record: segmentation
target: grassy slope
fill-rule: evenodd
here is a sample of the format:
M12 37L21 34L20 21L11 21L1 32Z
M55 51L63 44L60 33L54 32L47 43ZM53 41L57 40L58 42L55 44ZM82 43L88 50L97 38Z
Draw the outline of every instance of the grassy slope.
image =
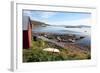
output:
M90 59L90 53L88 52L82 52L76 51L78 52L73 52L69 49L71 48L67 48L65 49L60 47L48 42L46 42L42 40L37 40L39 41L31 41L33 42L33 46L29 49L23 49L23 62L33 62L48 61L58 61L62 60L60 61L65 60L79 60L86 59ZM47 47L58 48L60 51L60 53L55 53L43 51L44 48L49 48Z

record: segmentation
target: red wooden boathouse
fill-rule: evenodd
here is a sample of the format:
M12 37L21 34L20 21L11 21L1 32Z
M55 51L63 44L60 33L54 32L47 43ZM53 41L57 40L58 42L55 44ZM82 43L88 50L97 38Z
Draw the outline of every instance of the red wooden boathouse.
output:
M29 16L23 16L22 22L23 26L23 49L27 49L31 47L32 45L32 26L31 21Z

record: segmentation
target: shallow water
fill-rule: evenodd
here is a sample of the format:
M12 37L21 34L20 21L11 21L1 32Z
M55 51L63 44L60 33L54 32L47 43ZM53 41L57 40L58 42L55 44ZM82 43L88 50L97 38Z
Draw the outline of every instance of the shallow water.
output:
M86 37L82 39L77 41L76 43L81 44L79 45L83 45L90 46L91 42L91 27L75 28L68 28L64 27L50 26L45 26L47 27L42 27L34 28L33 31L36 32L44 32L49 33L62 34L74 34L78 36L82 36Z

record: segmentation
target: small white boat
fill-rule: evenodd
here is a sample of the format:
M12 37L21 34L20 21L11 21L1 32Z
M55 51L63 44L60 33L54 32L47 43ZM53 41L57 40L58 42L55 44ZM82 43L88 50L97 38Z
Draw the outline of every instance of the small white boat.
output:
M60 51L58 49L54 48L47 48L43 49L43 51L54 52L59 53Z

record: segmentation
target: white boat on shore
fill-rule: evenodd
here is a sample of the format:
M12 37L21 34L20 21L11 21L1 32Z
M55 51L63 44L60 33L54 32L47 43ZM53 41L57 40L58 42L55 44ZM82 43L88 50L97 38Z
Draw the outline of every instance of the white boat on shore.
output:
M46 48L42 50L45 51L58 53L61 52L57 49L55 48Z

